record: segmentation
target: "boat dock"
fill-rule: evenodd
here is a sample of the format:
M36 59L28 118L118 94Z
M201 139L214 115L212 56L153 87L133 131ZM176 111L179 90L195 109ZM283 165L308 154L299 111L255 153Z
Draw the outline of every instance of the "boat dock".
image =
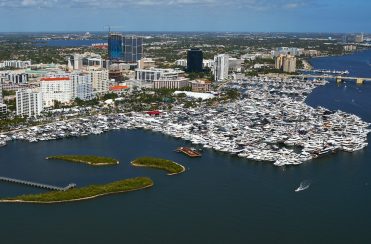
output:
M190 157L200 157L202 156L201 153L200 153L197 151L187 147L180 147L175 150L178 152L180 152L185 154Z
M22 180L5 177L0 177L0 181L11 183L13 183L25 185L40 188L55 191L66 191L72 188L76 187L76 184L72 183L65 187L59 187L45 184L37 183L29 181Z

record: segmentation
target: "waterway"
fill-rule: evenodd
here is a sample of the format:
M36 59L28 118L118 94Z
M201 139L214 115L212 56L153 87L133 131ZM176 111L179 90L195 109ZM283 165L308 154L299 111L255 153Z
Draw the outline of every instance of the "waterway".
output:
M371 180L370 147L356 153L340 153L315 160L297 167L277 168L270 164L253 162L210 150L204 150L202 158L192 159L172 151L179 146L190 145L183 141L157 133L139 130L111 131L101 135L38 143L12 142L0 150L0 175L10 177L63 186L73 182L80 186L96 183L102 183L135 176L150 176L156 184L152 189L104 197L90 201L55 205L0 204L0 215L2 219L0 226L2 243L177 243L181 244L200 243L371 243ZM371 83L359 87L350 81L338 86L334 81L317 89L309 97L307 102L314 106L320 105L334 109L340 109L357 114L371 123ZM371 67L367 67L371 57L370 51L349 56L322 58L311 61L315 68L328 68L347 69L360 76L371 76ZM130 167L129 162L138 156L150 156L165 157L185 165L189 169L186 173L171 177L160 171ZM118 167L97 168L65 162L44 160L46 156L57 154L93 154L115 157L121 161ZM0 183L0 197L44 191L23 186ZM311 185L306 191L294 192L302 181L310 181Z
M35 45L39 47L47 46L50 47L76 47L91 46L92 44L103 43L107 43L107 40L92 40L90 39L86 40L87 39L81 40L77 40L53 39L54 40L40 41L35 42Z

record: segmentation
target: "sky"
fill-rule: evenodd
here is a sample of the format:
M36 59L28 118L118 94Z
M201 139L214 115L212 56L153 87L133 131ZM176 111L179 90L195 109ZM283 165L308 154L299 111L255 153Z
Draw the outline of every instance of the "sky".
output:
M110 25L114 31L212 31L235 32L349 32L353 33L360 32L371 33L371 0L0 0L0 32L38 32L107 31L106 26Z

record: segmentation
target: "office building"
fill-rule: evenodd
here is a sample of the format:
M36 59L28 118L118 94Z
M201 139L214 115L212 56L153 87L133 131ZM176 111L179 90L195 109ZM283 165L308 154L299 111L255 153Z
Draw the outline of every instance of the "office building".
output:
M132 36L130 37L125 37L124 35L123 40L123 47L124 45L123 54L123 61L127 63L137 63L141 58L142 60L143 52L143 38L141 37Z
M144 58L140 59L137 63L138 63L137 67L140 69L147 69L154 68L155 66L155 61L151 58Z
M103 66L103 60L100 55L93 53L85 52L87 53L81 54L74 54L67 57L68 64L68 68L70 71L75 70L86 70L102 68Z
M135 79L139 81L154 82L152 81L163 79L168 79L166 80L175 79L179 79L177 78L184 74L184 71L182 71L178 69L159 69L153 68L151 69L136 69L135 72Z
M185 59L178 59L180 60L176 60L175 63L176 66L187 67L187 60Z
M198 49L189 49L187 53L187 72L202 72L203 70L203 54L202 50Z
M119 61L123 59L123 35L121 34L115 33L111 33L109 34L108 45L108 51L109 59L112 61Z
M185 88L190 86L190 84L189 79L182 77L180 77L176 79L165 79L155 80L154 83L154 89L180 89Z
M67 74L65 77L54 77L42 78L40 82L40 84L42 96L43 107L50 107L54 106L56 100L57 101L63 103L70 103L73 98L74 89L73 88L73 83L71 79Z
M207 81L199 80L195 80L190 82L191 84L192 92L207 92L211 91L211 82Z
M109 59L114 62L137 63L143 56L143 38L134 36L127 37L117 33L109 33L108 48Z
M17 116L28 117L28 118L32 117L36 117L40 115L43 109L42 96L41 92L32 90L30 89L26 89L24 90L20 90L16 92L16 112Z
M213 70L214 76L214 80L218 82L225 80L228 76L229 68L229 56L226 54L220 54L214 57L214 66Z

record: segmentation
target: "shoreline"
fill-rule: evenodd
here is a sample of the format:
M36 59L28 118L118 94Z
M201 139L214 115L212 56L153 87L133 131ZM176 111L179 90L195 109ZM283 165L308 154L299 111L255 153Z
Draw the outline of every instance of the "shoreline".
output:
M168 173L165 175L170 176L177 175L185 172L186 170L186 168L182 165L175 162L172 162L175 164L181 167L182 169L182 171L175 173ZM164 170L168 172L167 170L157 167L154 167L142 165L135 164L134 161L131 161L130 163L132 166L146 168L150 168Z
M3 199L5 200L0 200L0 203L20 203L39 204L51 204L66 203L82 201L90 200L101 197L110 195L124 193L136 191L146 189L154 186L154 183L150 184L152 185L148 185L137 189L133 189L129 190L121 191L106 193L98 194L93 196L81 198L65 200L57 201L36 201L16 200L9 200Z

